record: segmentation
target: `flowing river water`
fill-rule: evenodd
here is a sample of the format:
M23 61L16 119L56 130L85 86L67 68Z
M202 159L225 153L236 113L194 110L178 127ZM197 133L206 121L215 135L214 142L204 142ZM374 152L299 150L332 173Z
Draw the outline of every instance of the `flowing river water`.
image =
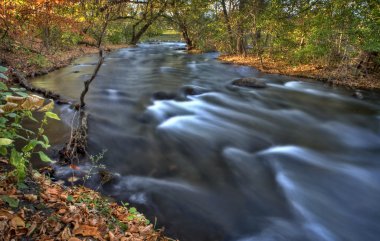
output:
M311 240L374 241L380 239L380 94L375 92L363 92L364 100L352 98L352 91L329 87L319 82L277 75L264 74L252 68L221 63L216 59L217 53L190 55L178 48L184 45L174 44L142 44L138 47L118 50L108 55L86 98L89 116L89 152L95 154L107 149L101 162L117 177L100 187L93 178L89 184L117 200L131 203L153 220L157 217L157 226L166 228L166 234L184 241L223 240L253 241L260 240ZM33 84L59 93L69 98L77 99L83 87L83 81L89 78L97 62L97 55L79 58L74 64L33 80ZM67 141L74 112L66 105L55 108L64 121L52 123L48 129L53 144L59 145ZM267 89L254 89L233 86L230 81L243 77L254 77L267 83ZM67 178L73 170L61 166L55 174L60 178ZM82 171L92 167L90 162L78 164Z

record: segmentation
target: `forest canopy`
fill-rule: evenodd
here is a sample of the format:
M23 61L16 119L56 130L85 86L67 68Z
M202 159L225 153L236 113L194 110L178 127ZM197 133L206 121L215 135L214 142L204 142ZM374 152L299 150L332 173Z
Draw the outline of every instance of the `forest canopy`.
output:
M265 56L275 59L285 60L291 64L310 63L325 65L348 64L357 63L356 68L374 72L379 69L380 35L380 3L374 0L334 0L330 1L316 0L301 1L297 0L86 0L57 0L53 1L39 0L1 0L0 13L0 38L1 48L10 51L19 48L38 52L69 48L78 44L100 46L102 42L117 44L124 43L136 45L145 36L159 35L168 29L177 31L188 45L188 49L199 49L205 51L218 51L235 54Z

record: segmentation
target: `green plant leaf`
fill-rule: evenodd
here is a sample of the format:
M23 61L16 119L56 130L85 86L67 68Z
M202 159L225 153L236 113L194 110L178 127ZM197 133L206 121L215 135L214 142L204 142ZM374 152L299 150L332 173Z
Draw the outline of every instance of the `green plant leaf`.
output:
M46 112L45 115L49 118L57 120L60 120L59 116L56 114L52 112Z
M22 125L21 125L17 123L12 123L11 126L15 128L22 129L23 129Z
M40 159L44 162L53 162L44 152L40 151L38 152Z
M9 206L13 208L17 208L19 204L19 200L6 195L2 195L1 198L4 202L6 202Z
M49 140L47 136L46 135L42 135L42 136L44 140L46 145L49 145Z
M18 91L17 93L16 91L16 94L22 97L28 97L29 95L27 93Z
M67 197L67 201L71 202L75 201L74 200L73 196L69 195Z
M13 148L11 151L10 162L11 164L17 168L18 165L21 165L19 164L22 160L22 157L20 153L18 152Z
M27 141L28 141L28 139L20 135L17 134L14 136L22 140Z
M17 116L17 114L15 113L9 113L5 116L12 118L18 117Z
M45 142L40 141L37 142L42 148L47 149L51 146L48 144L43 143Z
M5 146L0 146L0 154L4 156L7 155L8 152Z
M0 117L0 124L4 124L8 122L8 119L3 117Z
M0 73L0 78L7 80L8 80L8 77L6 76L2 73Z
M28 186L23 182L19 182L18 184L17 182L17 187L19 190L23 190L28 188Z
M34 149L37 144L39 144L37 140L30 140L30 141L27 145L22 148L23 153L24 152L28 152Z
M7 85L5 83L1 82L0 83L0 90L3 91L7 91L8 89Z
M6 138L0 138L0 146L5 146L9 145L13 143L13 140Z
M134 214L138 213L137 212L136 208L133 207L129 209L129 213Z
M0 66L0 72L5 72L9 69L5 67L3 67L5 66Z

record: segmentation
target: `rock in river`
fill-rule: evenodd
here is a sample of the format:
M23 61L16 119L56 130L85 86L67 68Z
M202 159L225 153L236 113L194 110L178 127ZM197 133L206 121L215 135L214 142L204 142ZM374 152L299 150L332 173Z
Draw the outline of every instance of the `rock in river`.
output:
M169 92L158 91L153 94L153 98L156 100L171 100L176 98L177 97L177 93Z
M259 80L255 78L249 77L251 78L243 78L237 79L232 81L232 85L244 87L255 88L263 88L267 87L267 84L263 81Z

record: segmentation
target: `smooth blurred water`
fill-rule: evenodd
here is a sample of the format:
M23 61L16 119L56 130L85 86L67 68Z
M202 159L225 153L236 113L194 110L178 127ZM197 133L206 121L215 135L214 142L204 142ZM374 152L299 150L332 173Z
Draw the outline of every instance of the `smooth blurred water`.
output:
M137 48L123 49L109 54L97 77L92 84L86 100L89 114L89 135L90 153L97 154L103 149L108 149L102 161L118 178L99 188L103 193L136 205L153 220L158 217L158 226L165 226L167 235L184 240L253 240L318 240L371 241L380 239L380 94L375 92L362 92L366 100L358 100L352 97L352 91L339 88L332 88L318 82L276 75L263 74L252 68L225 64L216 61L217 53L190 55L175 49L182 44L162 44L158 45L141 45ZM55 91L69 98L78 98L82 89L83 81L90 77L97 61L95 55L79 59L70 66L34 80L33 84ZM64 125L55 122L48 128L54 144L67 142L73 111L66 106L57 109L61 114ZM264 89L252 89L231 86L231 81L241 77L255 77L267 83L268 87ZM159 91L178 96L174 99L157 100L153 98ZM196 89L197 95L186 95L185 89ZM63 168L57 174L63 176L69 172ZM81 168L88 168L89 163L82 163Z

